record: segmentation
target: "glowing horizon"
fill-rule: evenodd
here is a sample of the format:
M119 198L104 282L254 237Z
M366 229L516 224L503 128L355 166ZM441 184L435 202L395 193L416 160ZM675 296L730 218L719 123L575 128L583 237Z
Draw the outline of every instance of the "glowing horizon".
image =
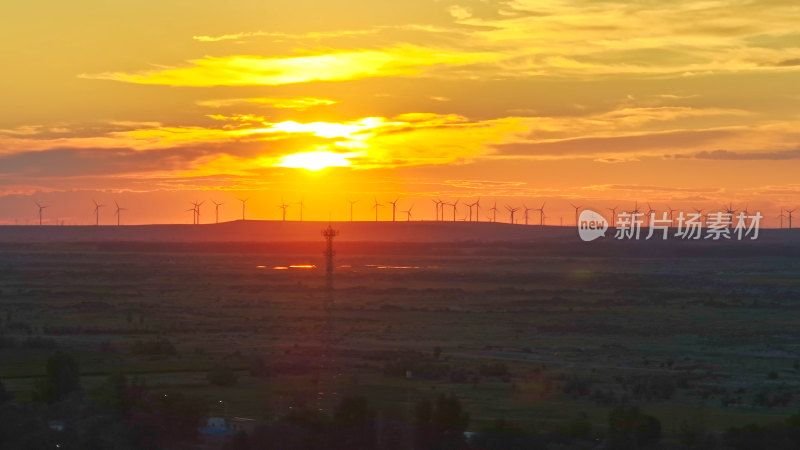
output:
M343 7L316 0L221 6L142 1L130 4L82 0L42 10L35 5L15 2L0 22L8 37L0 43L6 57L0 92L8 106L0 118L0 224L39 223L36 202L48 205L42 223L94 223L91 198L126 206L123 223L186 223L188 203L202 199L225 202L220 217L235 219L237 198L252 197L252 218L275 219L281 197L307 203L306 220L348 219L350 200L361 199L355 212L363 221L371 218L366 203L404 198L415 219L433 220L432 199L490 199L517 207L548 204L551 225L571 216L570 202L590 205L599 211L636 202L689 210L727 205L763 210L766 226L780 226L779 212L800 205L800 85L796 82L800 68L800 7L777 0L731 4L683 0L666 5L616 0L599 5L589 0L408 2L384 9L362 0ZM151 26L155 17L181 18L170 27ZM214 211L203 211L203 223L210 221ZM384 206L379 217L391 218ZM114 212L104 211L107 224Z

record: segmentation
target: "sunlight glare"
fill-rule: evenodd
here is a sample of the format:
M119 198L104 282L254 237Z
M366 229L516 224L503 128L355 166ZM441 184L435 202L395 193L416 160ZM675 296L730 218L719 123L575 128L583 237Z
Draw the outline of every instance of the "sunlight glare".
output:
M279 162L276 165L277 167L300 168L312 171L316 171L331 167L344 167L351 166L352 162L346 158L356 156L356 154L350 153L346 154L329 151L312 151L292 154L281 157Z

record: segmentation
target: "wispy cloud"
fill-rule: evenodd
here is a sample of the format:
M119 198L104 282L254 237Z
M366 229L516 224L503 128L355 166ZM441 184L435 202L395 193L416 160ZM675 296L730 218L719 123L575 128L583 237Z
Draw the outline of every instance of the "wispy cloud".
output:
M285 98L253 97L255 98L236 98L226 99L204 100L196 102L198 105L207 107L218 108L244 104L266 105L274 108L285 109L289 109L297 111L304 111L311 108L319 106L329 106L339 103L338 101L325 98L309 97Z
M710 151L704 151L688 154L679 154L673 156L676 158L687 158L717 160L734 160L743 161L766 160L789 160L800 159L800 149L794 148L793 149L779 150L751 151L731 151L722 149Z
M259 31L241 32L214 36L204 35L197 35L193 36L194 40L202 42L218 42L231 40L236 41L247 38L258 37L268 37L280 39L319 39L348 36L362 36L376 33L379 29L373 29L351 30L345 30L329 32L288 33Z
M111 80L141 84L202 87L219 86L268 86L320 81L336 81L389 76L409 76L418 74L427 67L452 64L463 64L492 57L472 52L460 52L410 45L398 45L393 47L373 50L352 50L334 51L301 56L271 57L248 55L239 55L223 57L208 57L190 61L187 67L160 69L136 73L112 72L93 74L81 74L82 78Z

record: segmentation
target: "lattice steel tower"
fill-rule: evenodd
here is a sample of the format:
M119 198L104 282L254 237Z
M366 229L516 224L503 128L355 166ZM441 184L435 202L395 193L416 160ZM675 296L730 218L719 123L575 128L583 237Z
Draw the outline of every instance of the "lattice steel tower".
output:
M326 248L325 252L326 262L326 295L324 303L325 323L323 332L322 355L322 375L320 379L321 388L319 392L320 409L325 409L326 406L331 407L331 403L335 401L335 392L333 392L334 386L335 370L332 352L333 350L333 316L334 294L333 276L334 270L334 260L335 252L333 246L334 238L339 235L338 230L334 230L329 222L329 227L322 231L322 235L326 241Z

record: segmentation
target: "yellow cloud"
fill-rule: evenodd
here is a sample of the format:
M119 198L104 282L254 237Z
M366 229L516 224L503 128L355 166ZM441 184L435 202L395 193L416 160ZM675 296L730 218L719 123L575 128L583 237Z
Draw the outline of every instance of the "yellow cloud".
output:
M286 57L269 57L246 55L239 55L224 57L208 57L191 61L192 66L135 73L124 73L118 72L80 75L84 78L113 80L141 84L202 87L223 86L281 85L317 81L337 81L375 77L416 75L425 67L447 64L464 64L491 57L492 55L452 51L408 45L399 45L377 50L355 50Z
M216 108L220 108L240 104L255 104L268 105L275 108L301 111L318 106L327 106L339 103L338 101L324 98L310 97L288 98L277 98L257 97L255 98L236 98L228 99L206 100L197 102L198 105Z
M269 32L263 31L243 32L213 36L205 35L194 35L193 39L200 42L216 42L232 40L236 41L239 40L252 37L269 37L281 39L317 39L348 36L358 36L375 33L379 30L376 29L372 30L345 30L329 32L313 32L296 34L279 32Z
M286 167L316 170L327 167L347 167L363 169L437 164L443 164L468 160L487 152L487 144L513 142L516 138L516 133L524 131L520 118L507 118L473 122L462 116L427 113L407 113L393 118L369 117L342 123L320 122L303 123L291 121L267 124L265 128L230 131L252 138L259 134L277 134L284 136L307 134L333 140L328 144L316 145L304 151L296 149L286 154L267 153L253 157L239 157L225 154L206 162L194 170L190 175L239 174L253 174L259 170L271 167Z

